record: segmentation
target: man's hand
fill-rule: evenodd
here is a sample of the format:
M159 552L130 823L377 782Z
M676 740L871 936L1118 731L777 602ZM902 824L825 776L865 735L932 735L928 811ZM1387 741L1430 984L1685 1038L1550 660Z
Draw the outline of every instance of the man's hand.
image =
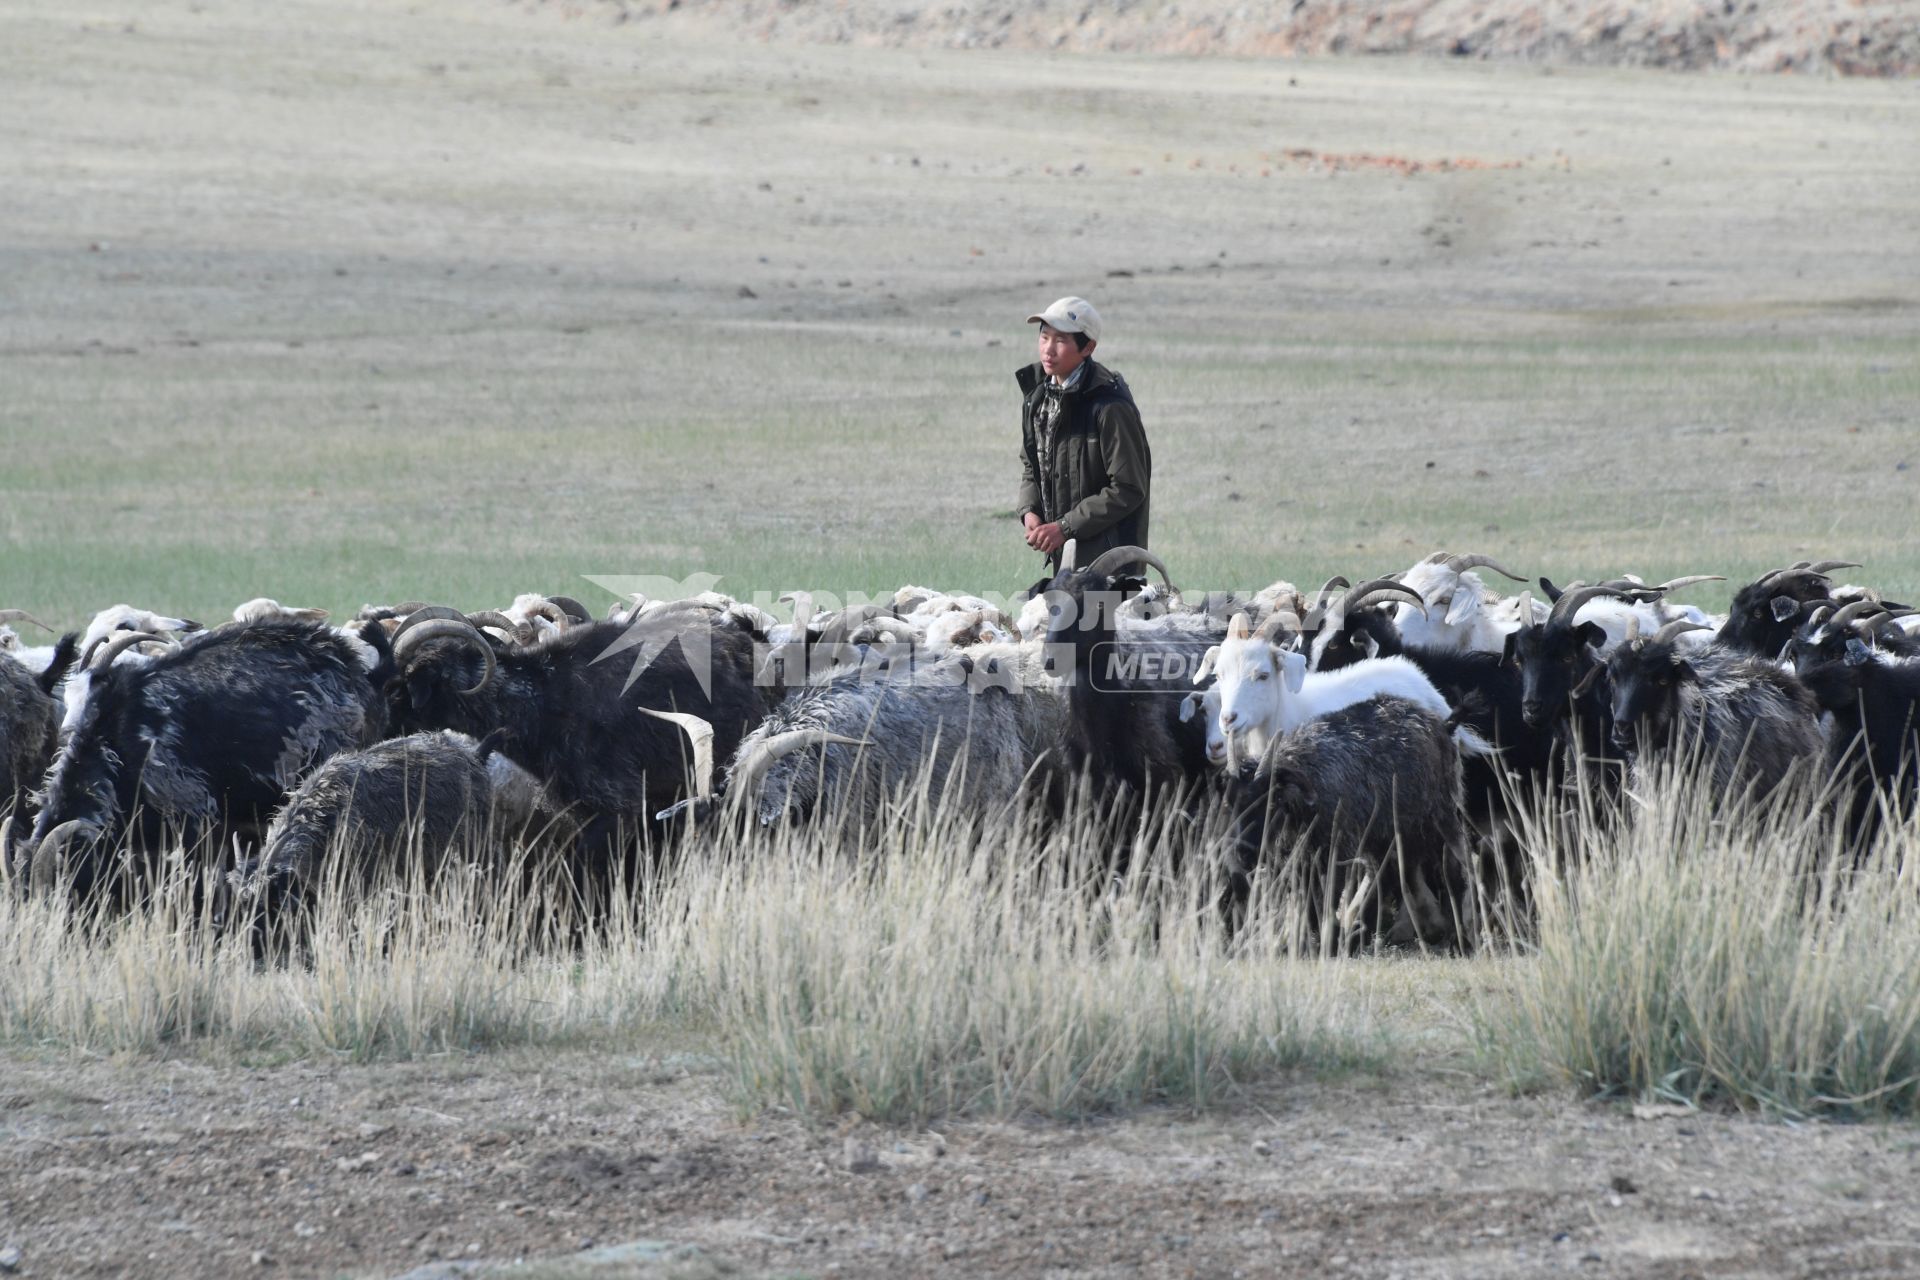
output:
M1036 512L1028 511L1023 517L1024 536L1027 544L1030 548L1035 548L1034 534L1037 529L1041 527L1042 522Z
M1044 554L1051 556L1059 552L1066 539L1059 522L1038 525L1029 531L1028 542L1030 546Z

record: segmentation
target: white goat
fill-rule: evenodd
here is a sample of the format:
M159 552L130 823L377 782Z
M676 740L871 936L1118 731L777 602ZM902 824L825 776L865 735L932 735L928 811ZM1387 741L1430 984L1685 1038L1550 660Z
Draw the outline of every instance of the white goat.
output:
M1410 701L1445 719L1453 710L1425 673L1410 660L1396 656L1366 659L1332 672L1309 672L1307 656L1274 638L1280 626L1298 621L1278 613L1257 632L1251 631L1247 614L1232 618L1226 638L1207 652L1194 678L1198 684L1212 674L1219 697L1218 724L1224 736L1243 739L1248 752L1259 756L1273 739L1309 721L1378 696L1394 696ZM1477 755L1493 749L1469 729L1456 728L1453 735L1463 748Z
M1401 574L1401 582L1424 598L1424 607L1402 602L1395 610L1393 620L1403 640L1410 645L1468 651L1503 652L1507 636L1525 623L1544 622L1548 612L1545 603L1525 604L1531 617L1521 618L1522 601L1505 600L1490 588L1474 570L1485 566L1519 582L1525 580L1484 555L1452 555L1439 551Z

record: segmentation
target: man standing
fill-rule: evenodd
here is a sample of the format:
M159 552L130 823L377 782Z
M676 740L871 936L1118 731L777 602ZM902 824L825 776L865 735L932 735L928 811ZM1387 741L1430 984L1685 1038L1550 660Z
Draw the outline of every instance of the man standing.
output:
M1017 379L1023 393L1023 473L1015 511L1023 523L1027 545L1045 554L1057 570L1063 543L1074 538L1080 565L1115 545L1147 546L1151 458L1140 416L1124 378L1091 359L1101 334L1101 317L1082 297L1066 297L1027 319L1038 326L1038 361L1018 371Z

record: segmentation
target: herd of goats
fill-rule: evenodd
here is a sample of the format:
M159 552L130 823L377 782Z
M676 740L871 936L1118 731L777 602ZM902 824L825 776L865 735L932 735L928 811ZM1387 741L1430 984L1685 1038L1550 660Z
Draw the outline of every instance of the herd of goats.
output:
M1059 822L1087 795L1106 814L1158 797L1225 821L1218 854L1233 881L1284 858L1365 889L1361 928L1397 941L1463 942L1461 916L1520 819L1514 808L1570 791L1617 797L1684 755L1718 797L1763 796L1797 779L1832 797L1833 817L1858 842L1911 809L1920 754L1920 616L1832 576L1850 562L1800 562L1740 587L1723 617L1669 599L1704 576L1648 585L1635 577L1499 594L1482 571L1523 581L1487 556L1438 553L1388 578L1185 597L1154 553L1119 547L1080 567L1069 543L1059 572L1004 611L977 597L906 586L887 603L820 612L796 595L792 621L718 594L620 603L602 620L568 597L521 596L509 609L472 613L422 603L367 607L347 626L261 598L212 629L119 604L52 645L32 646L0 627L0 852L14 890L126 903L158 860L195 858L257 915L286 909L325 877L404 846L441 862L477 854L504 829L534 832L587 872L700 830L829 819L857 837L923 803L984 815L1017 805ZM0 623L36 622L21 610L3 610Z

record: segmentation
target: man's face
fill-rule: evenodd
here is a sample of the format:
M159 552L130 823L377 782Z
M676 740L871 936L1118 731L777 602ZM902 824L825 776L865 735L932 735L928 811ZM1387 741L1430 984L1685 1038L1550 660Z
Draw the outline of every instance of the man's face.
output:
M1063 381L1073 373L1091 352L1093 344L1089 344L1087 350L1083 352L1076 341L1076 335L1057 331L1041 322L1038 337L1038 357L1043 369L1050 378Z

